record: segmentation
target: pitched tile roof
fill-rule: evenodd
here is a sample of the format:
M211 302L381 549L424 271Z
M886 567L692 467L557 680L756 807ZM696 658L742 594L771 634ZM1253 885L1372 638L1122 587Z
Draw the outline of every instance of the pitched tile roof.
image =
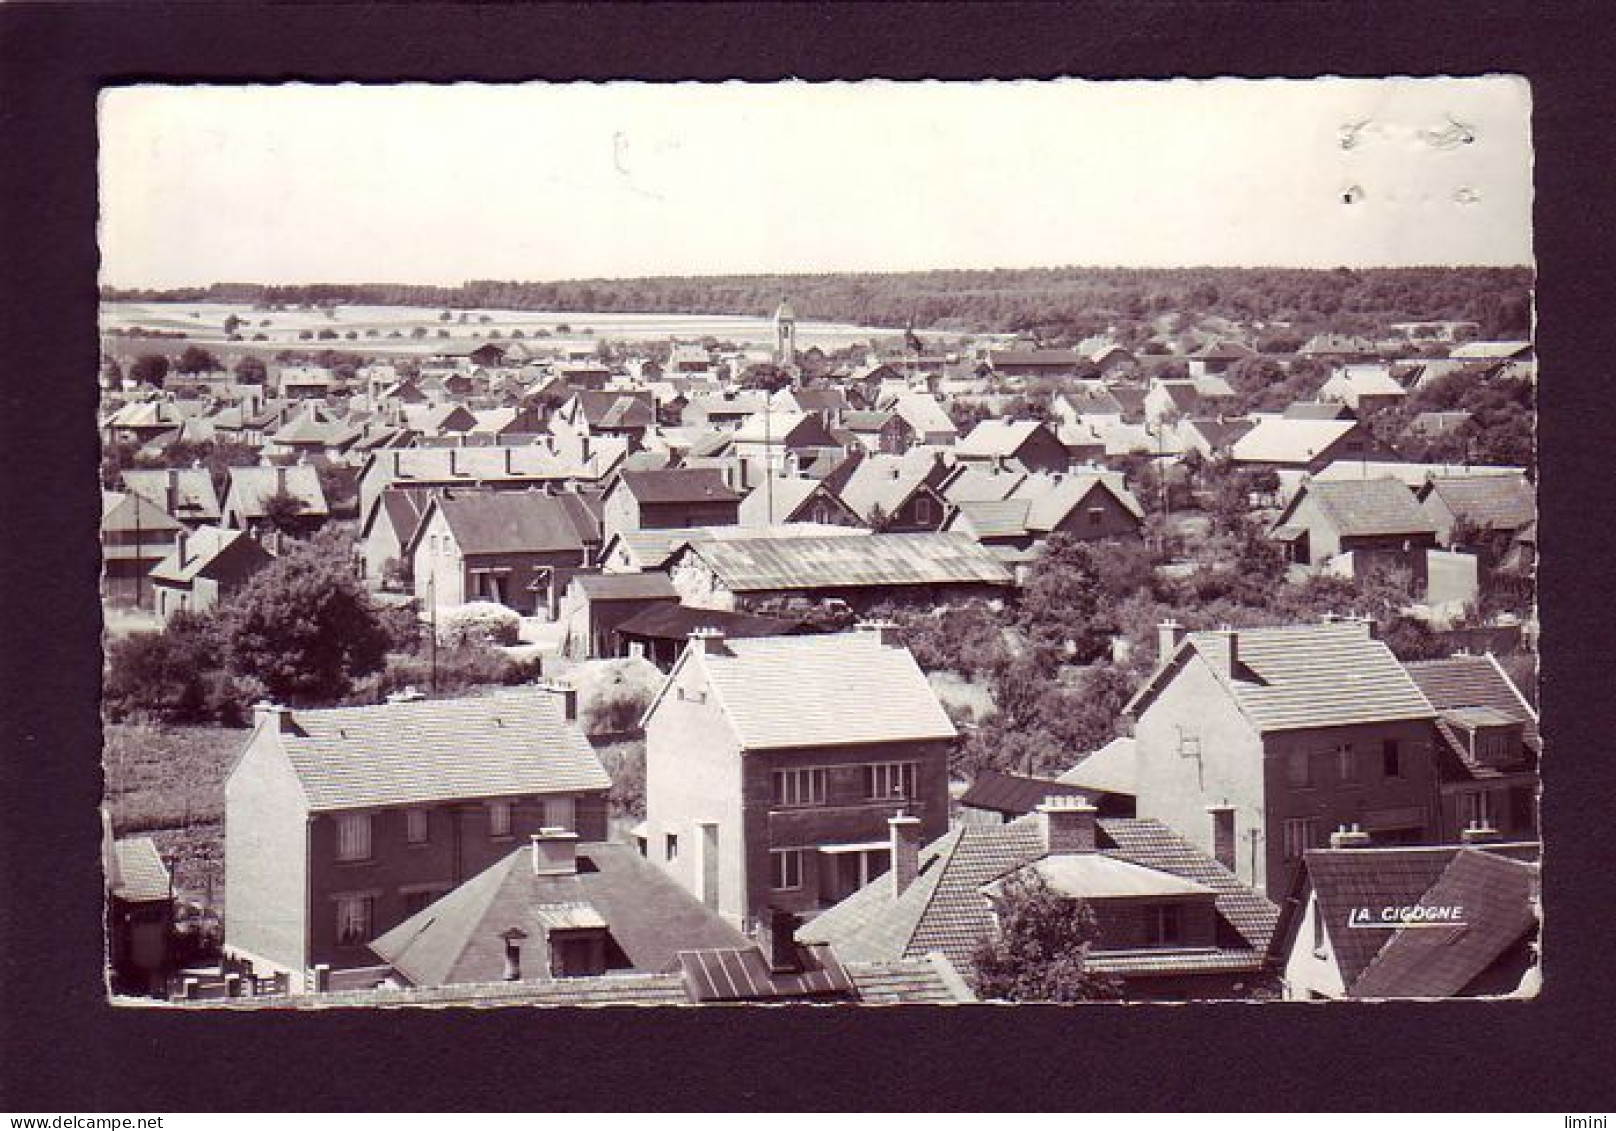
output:
M1385 644L1371 637L1367 623L1344 622L1241 629L1235 634L1239 665L1234 676L1230 672L1228 639L1223 632L1191 632L1168 663L1153 673L1125 710L1134 716L1147 709L1161 687L1195 654L1202 657L1258 732L1267 732L1392 721L1434 719L1435 710Z
M288 712L287 729L277 734L265 726L254 732L253 742L265 737L279 741L300 781L311 812L543 794L573 793L607 789L611 782L577 723L566 721L556 695L540 688L502 689L487 697L403 702L374 706Z
M822 490L822 481L796 476L773 476L770 482L760 484L751 491L742 502L739 509L739 524L743 526L766 526L774 522L786 521L814 495Z
M566 504L562 497L531 491L483 491L464 493L445 493L433 501L447 522L463 555L582 552L590 529L580 529L580 518L586 525L589 518ZM416 534L426 526L425 517Z
M978 773L958 802L963 806L1019 815L1030 813L1049 796L1086 796L1086 790L1056 780L1006 773L989 769Z
M1503 718L1523 724L1523 741L1530 752L1541 749L1537 716L1492 655L1479 656L1457 656L1441 659L1404 663L1405 670L1439 713L1436 723L1447 757L1438 762L1446 777L1472 777L1477 768L1470 760L1468 743L1457 733L1450 720L1456 712L1481 707L1496 712Z
M1343 459L1334 461L1312 475L1310 479L1311 483L1348 480L1365 480L1390 477L1397 479L1412 490L1420 488L1427 480L1446 477L1521 476L1522 469L1515 467L1417 463L1407 463L1385 460L1371 460Z
M1431 480L1423 493L1425 497L1436 496L1457 516L1489 530L1518 530L1536 519L1536 496L1531 484L1522 475L1451 477Z
M182 525L154 503L140 495L132 493L102 491L101 529L103 533L139 531L142 537L180 530ZM106 551L121 547L105 547Z
M577 845L578 871L571 876L534 875L529 847L520 848L375 940L370 948L417 986L500 980L504 969L504 931L516 927L527 935L521 946L521 967L529 978L545 978L549 972L547 929L603 924L627 968L649 974L667 969L681 949L746 946L740 932L703 905L663 871L641 857L633 846L619 843L586 843Z
M1011 498L1025 498L1031 501L1027 522L1029 529L1045 532L1053 530L1062 522L1097 489L1110 494L1121 507L1140 521L1144 520L1145 512L1118 472L1075 472L1059 477L1044 475L1029 475L1015 490Z
M176 469L127 469L122 474L122 484L126 490L142 497L179 519L217 520L220 514L220 504L211 473L205 468L180 468Z
M1041 422L997 419L986 419L981 421L955 445L955 451L961 458L1004 456L1014 456L1040 429L1047 430Z
M726 501L739 501L741 496L724 482L722 474L714 469L666 469L649 471L624 471L619 478L621 485L640 502L653 504Z
M1355 420L1290 419L1282 417L1260 417L1253 429L1234 442L1231 455L1238 461L1277 463L1306 463L1321 454L1358 426Z
M1028 518L1032 502L1024 498L989 501L964 501L953 505L957 519L951 519L949 529L956 529L955 523L961 520L967 524L971 533L978 539L1023 537L1029 533Z
M967 535L950 532L896 534L867 534L861 537L828 537L822 534L795 537L695 541L680 553L699 556L726 588L735 593L917 585L956 584L1012 585L1011 572Z
M953 829L922 850L920 874L896 900L886 877L870 884L808 923L797 933L800 940L830 942L847 962L872 961L939 950L959 969L969 969L974 947L992 931L992 910L982 888L1025 865L1047 857L1036 815L999 826L964 826ZM1276 907L1155 819L1099 818L1100 848L1106 857L1216 890L1215 907L1230 931L1231 953L1219 969L1248 968L1266 951L1279 914ZM1169 971L1183 968L1169 963Z
M873 633L858 631L848 633L726 639L719 654L703 654L699 648L686 649L678 667L694 662L703 671L743 749L752 750L956 738L958 733L907 647L880 644Z
M957 436L958 429L937 399L928 393L915 393L899 396L892 405L892 411L903 419L918 433L945 433L950 436Z
M113 846L116 869L116 881L112 884L111 893L116 898L132 903L166 901L171 897L169 872L151 836L118 839Z
M1463 926L1406 928L1394 932L1347 991L1352 998L1445 997L1460 994L1496 961L1537 929L1537 865L1484 851L1461 849L1418 902L1419 906L1463 908Z
M1026 477L1026 473L1021 471L999 471L980 466L956 465L956 471L946 482L942 490L945 499L953 503L997 501L1009 498L1018 486Z
M1435 524L1404 484L1394 477L1367 480L1313 481L1304 486L1302 493L1286 511L1286 516L1294 513L1304 497L1309 497L1342 536L1366 536L1420 534L1436 534Z
M329 509L315 467L307 464L296 464L288 467L259 466L231 468L227 495L234 499L244 518L263 518L266 501L283 489L302 503L302 514L312 516L329 515Z
M243 539L267 565L270 556L243 531L210 526L201 526L182 536L174 552L151 570L150 577L155 581L163 581L185 584L206 573L226 551Z

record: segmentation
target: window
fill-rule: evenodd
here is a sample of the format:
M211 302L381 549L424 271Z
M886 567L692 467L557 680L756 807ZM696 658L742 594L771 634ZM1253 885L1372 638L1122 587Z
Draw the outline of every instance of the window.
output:
M1174 945L1182 942L1182 908L1175 904L1162 904L1149 908L1147 916L1147 929L1150 944L1162 946Z
M773 774L774 802L777 806L790 807L824 805L826 800L826 770L822 768L776 770Z
M340 897L336 903L336 927L338 944L342 946L361 946L371 941L373 899L369 896Z
M923 524L931 522L933 517L932 508L932 501L929 496L921 495L916 498L914 511L916 523Z
M1103 523L1105 514L1104 509L1099 507L1092 507L1087 510L1088 525L1093 526L1099 526Z
M1199 736L1186 730L1182 727L1178 727L1178 756L1185 758L1192 758L1199 759L1201 755L1201 746Z
M1358 779L1357 762L1352 744L1340 744L1335 747L1335 755L1338 773L1340 781L1345 784L1355 783Z
M667 861L675 861L678 857L678 838L676 834L666 834L665 841L665 857Z
M1382 744L1382 751L1383 773L1385 777L1393 778L1402 777L1402 770L1400 754L1400 745L1398 739L1385 739Z
M1289 785L1295 788L1309 788L1313 785L1311 755L1305 751L1298 751L1290 754L1287 761L1287 780Z
M804 849L771 850L772 878L772 889L777 890L796 890L802 887Z
M896 798L911 799L917 795L918 763L914 762L872 764L865 768L866 799L881 800Z
M1492 795L1489 791L1480 790L1460 794L1460 827L1475 825L1494 827L1495 807L1492 803Z
M511 803L502 801L491 803L489 807L489 836L494 837L506 837L511 835Z
M337 857L340 861L363 861L371 859L371 818L369 814L344 814L338 818L338 834Z
M428 811L424 809L408 809L406 813L406 839L409 844L422 844L427 843L429 836L429 828Z
M1289 861L1301 857L1304 852L1316 845L1318 824L1316 818L1294 818L1285 820L1283 827L1283 842L1284 858Z
M574 798L569 797L545 798L544 803L544 822L545 827L576 830L576 819Z

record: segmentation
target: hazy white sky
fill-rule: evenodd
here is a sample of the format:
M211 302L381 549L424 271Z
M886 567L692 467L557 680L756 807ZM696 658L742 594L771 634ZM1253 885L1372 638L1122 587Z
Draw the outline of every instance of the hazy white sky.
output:
M1531 260L1530 94L1523 79L1405 80L709 85L139 87L105 92L101 105L102 281L113 286L178 286L220 281L457 283L473 278L533 280L651 274L1046 266L1529 264Z

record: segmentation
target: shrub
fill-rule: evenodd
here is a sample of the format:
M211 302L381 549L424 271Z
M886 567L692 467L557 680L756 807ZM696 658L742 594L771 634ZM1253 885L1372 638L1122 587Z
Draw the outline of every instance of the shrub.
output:
M518 643L520 630L520 617L515 611L493 602L477 601L458 606L452 606L440 609L437 615L437 638L440 645L452 648L467 645L512 645Z

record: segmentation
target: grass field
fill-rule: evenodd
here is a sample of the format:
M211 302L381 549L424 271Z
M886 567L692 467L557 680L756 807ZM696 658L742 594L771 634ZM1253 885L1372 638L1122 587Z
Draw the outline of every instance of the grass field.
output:
M174 867L176 888L186 898L223 907L223 781L228 770L245 743L247 731L212 727L167 727L144 724L106 724L103 757L106 776L106 797L116 836L150 834Z

